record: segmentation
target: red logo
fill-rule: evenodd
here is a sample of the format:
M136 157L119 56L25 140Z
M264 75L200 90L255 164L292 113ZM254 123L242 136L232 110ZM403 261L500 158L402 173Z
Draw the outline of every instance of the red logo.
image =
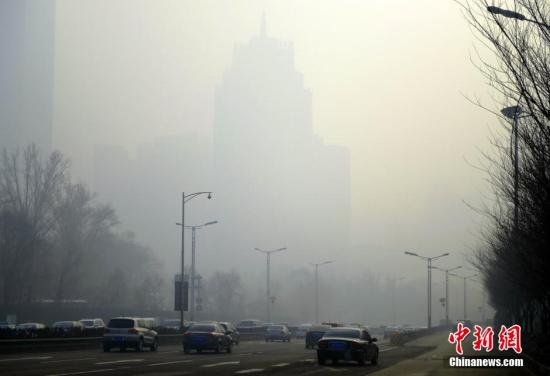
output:
M498 335L498 349L501 351L513 350L518 354L522 353L521 337L521 327L516 324L507 328L506 326L502 325ZM472 343L474 351L481 351L485 348L485 352L491 352L493 349L495 332L491 326L484 328L478 325L475 325L473 334L475 339ZM471 330L463 325L460 321L457 325L457 332L450 332L448 339L449 343L454 344L456 353L462 355L463 351L462 343L467 337L470 334Z
M517 324L507 328L503 324L499 333L499 350L504 351L510 349L512 349L518 354L522 352L521 339L521 327Z
M481 351L482 348L485 348L485 351L488 352L492 351L493 347L493 343L494 333L493 328L489 326L482 330L482 327L475 325L474 328L474 335L476 339L473 342L473 349L476 351Z
M457 327L457 331L453 333L450 333L448 340L450 344L455 344L455 349L457 353L458 354L463 355L462 342L469 334L470 332L470 328L464 327L462 323L458 323Z

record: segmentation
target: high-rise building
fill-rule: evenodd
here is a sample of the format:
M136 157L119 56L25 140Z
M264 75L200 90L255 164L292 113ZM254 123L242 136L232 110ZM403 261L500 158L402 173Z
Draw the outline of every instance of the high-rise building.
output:
M54 97L53 87L54 83L55 0L1 0L0 5L0 148L5 147L11 149L24 146L30 143L35 143L45 152L51 150Z
M293 46L270 37L266 33L265 19L263 19L260 34L245 45L235 47L232 63L217 90L215 106L214 147L217 216L224 223L219 232L232 247L241 248L291 246L305 257L327 253L347 248L349 241L350 209L350 176L348 151L345 147L327 145L313 132L311 92L304 86L303 76L294 66Z

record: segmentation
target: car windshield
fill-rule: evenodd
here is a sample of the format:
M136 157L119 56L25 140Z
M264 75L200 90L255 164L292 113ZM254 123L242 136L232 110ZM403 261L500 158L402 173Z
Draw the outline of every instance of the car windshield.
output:
M134 326L134 320L130 319L111 319L108 326L111 328L133 328Z
M284 326L276 325L275 325L268 327L267 330L270 331L280 331L284 329Z
M194 325L188 330L191 332L210 332L215 331L215 326L213 325Z
M338 328L340 329L331 329L326 332L324 336L325 337L332 337L351 338L360 338L360 330L352 329L342 329Z
M57 322L52 325L55 327L71 327L73 326L73 322L65 321L63 322Z
M80 322L85 326L93 326L94 324L93 320L81 320Z

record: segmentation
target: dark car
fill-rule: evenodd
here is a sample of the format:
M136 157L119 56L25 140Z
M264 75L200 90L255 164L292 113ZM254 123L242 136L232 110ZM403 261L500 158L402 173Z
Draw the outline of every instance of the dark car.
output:
M232 339L233 344L235 345L239 345L240 339L240 334L239 332L233 324L229 322L219 322L219 323L226 332Z
M134 348L138 351L143 351L144 347L149 347L151 351L157 351L159 342L157 332L152 329L147 321L139 318L120 317L111 319L108 325L104 330L103 341L103 348L104 352L109 352L113 348L118 347L122 352L127 348Z
M306 349L312 349L316 348L318 341L322 338L326 331L330 329L330 326L324 325L313 325L307 332L305 336L305 345Z
M196 324L189 328L185 333L183 337L183 347L184 353L188 354L192 350L196 350L199 354L203 350L213 350L217 353L224 350L231 354L232 350L232 346L233 342L231 336L227 334L225 329L219 324L215 323L209 324Z
M334 365L338 360L355 361L360 365L364 365L366 361L370 361L374 365L378 364L379 349L375 343L378 339L372 338L367 330L363 328L343 327L329 329L318 343L317 355L319 364L323 365L327 359L331 359Z
M275 341L290 342L291 340L291 333L286 325L274 325L267 327L265 334L265 341L267 342L271 341L271 342Z

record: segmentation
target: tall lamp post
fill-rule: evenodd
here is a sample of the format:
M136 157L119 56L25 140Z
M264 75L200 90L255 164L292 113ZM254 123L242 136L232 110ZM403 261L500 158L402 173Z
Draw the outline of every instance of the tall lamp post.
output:
M184 327L184 317L185 303L184 301L185 293L184 289L185 285L184 275L185 257L185 204L189 201L195 198L200 195L207 195L208 200L212 198L212 192L208 191L202 192L197 192L186 195L185 192L182 192L182 216L180 225L181 227L181 278L180 301L180 327L182 331Z
M396 325L396 319L395 300L395 291L396 283L407 278L403 277L399 277L401 278L390 278L391 286L391 290L392 310L392 326L395 327Z
M408 255L417 257L427 261L428 280L427 285L427 290L428 300L427 304L428 318L428 328L431 328L431 313L432 309L431 286L431 277L432 261L436 260L449 255L449 253L445 253L434 257L427 257L411 252L405 251L405 254Z
M524 15L518 12L513 11L504 9L494 6L487 6L487 11L490 13L497 15L502 15L503 17L515 19L517 20L530 22L547 28L550 29L550 25L544 23L539 21L526 18Z
M440 268L436 266L432 266L432 269L436 269L445 272L445 302L446 324L449 324L449 272L462 268L462 266L458 266L450 269L446 269Z
M189 226L185 226L185 229L190 229L192 232L192 252L191 275L190 277L191 281L191 302L190 306L191 312L190 319L193 320L195 319L196 311L195 305L196 287L196 252L195 253L196 247L196 230L201 229L207 226L213 225L218 223L218 221L211 221L201 225ZM181 226L181 223L177 222L176 225Z
M325 265L333 263L334 262L329 260L321 263L311 263L311 265L315 267L315 274L314 272L315 280L315 321L318 325L319 321L319 291L318 270L319 266Z
M270 283L270 258L272 253L280 252L287 249L286 247L273 250L268 250L268 251L257 248L255 250L262 253L266 255L267 262L266 289L266 310L267 322L271 322L271 306Z
M477 276L477 274L475 274L468 276L462 276L452 273L448 274L463 279L463 306L464 312L463 310L464 319L467 319L467 286L466 281L472 278Z

